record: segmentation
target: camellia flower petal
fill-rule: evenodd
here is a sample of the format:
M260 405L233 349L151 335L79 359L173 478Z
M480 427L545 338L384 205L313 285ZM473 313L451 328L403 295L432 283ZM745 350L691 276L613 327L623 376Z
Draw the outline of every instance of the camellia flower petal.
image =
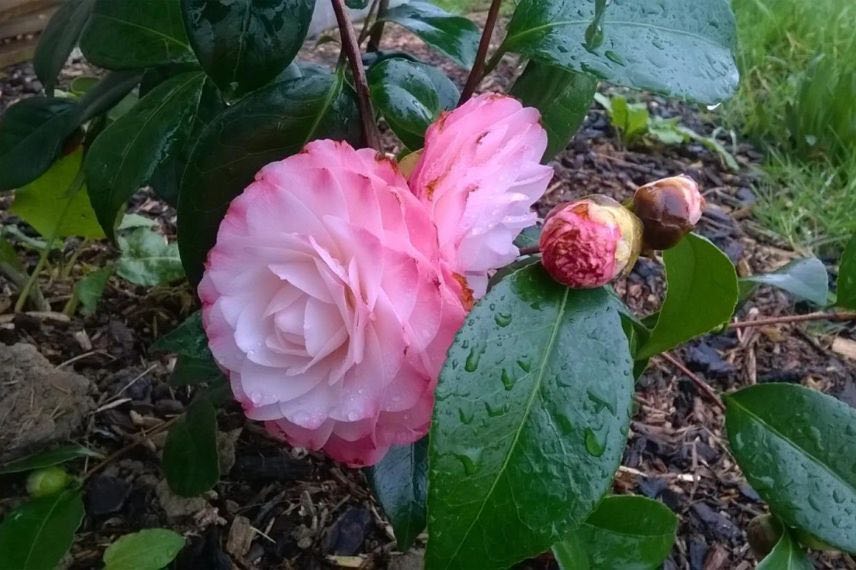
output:
M515 260L519 252L512 242L523 229L534 224L536 216L530 207L544 194L553 173L551 168L539 163L547 146L547 133L539 123L540 115L536 109L524 106L512 97L489 93L472 98L460 107L444 114L427 130L424 147L409 178L410 187L429 207L438 232L440 247L453 272L465 277L476 298L485 293L489 271L502 267Z
M576 201L557 205L547 216L541 234L539 248L542 254L542 265L555 280L572 288L592 288L602 286L632 269L640 253L642 239L642 224L633 213L613 199L606 196L592 195Z
M371 465L380 459L391 445L411 443L427 433L432 412L434 388L447 350L466 313L467 292L459 279L443 267L435 226L426 207L414 196L392 162L370 149L355 150L346 143L323 140L309 143L302 153L265 166L246 190L231 203L209 256L199 291L203 304L203 322L215 360L228 372L233 391L249 418L265 421L269 430L297 446L320 450L352 466Z

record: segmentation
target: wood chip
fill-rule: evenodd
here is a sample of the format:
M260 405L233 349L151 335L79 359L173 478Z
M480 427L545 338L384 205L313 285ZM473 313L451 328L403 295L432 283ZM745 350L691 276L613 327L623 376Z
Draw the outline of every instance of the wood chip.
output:
M831 348L836 353L852 360L856 360L856 341L837 336L833 341Z
M236 515L233 519L226 542L226 549L228 553L239 559L245 557L251 546L256 533L253 528L249 519L240 515Z

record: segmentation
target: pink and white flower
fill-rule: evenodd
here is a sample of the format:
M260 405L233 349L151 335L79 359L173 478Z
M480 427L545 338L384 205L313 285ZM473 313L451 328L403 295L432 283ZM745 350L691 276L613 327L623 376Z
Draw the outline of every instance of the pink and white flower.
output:
M473 301L473 292L483 293L489 271L513 260L517 252L511 240L534 219L528 207L545 191L550 172L537 164L547 140L536 113L508 97L482 96L445 115L426 135L426 148L408 184L394 163L370 149L355 150L346 143L323 140L311 142L301 153L265 166L243 193L231 203L209 256L199 291L203 304L203 322L215 360L228 374L235 395L251 419L264 421L269 430L296 446L319 450L354 467L377 463L392 445L412 443L429 430L437 379L449 347Z

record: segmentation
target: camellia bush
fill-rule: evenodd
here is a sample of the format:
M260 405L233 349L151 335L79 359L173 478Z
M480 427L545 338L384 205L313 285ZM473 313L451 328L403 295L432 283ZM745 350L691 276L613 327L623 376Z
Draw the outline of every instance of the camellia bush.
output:
M196 388L189 410L170 424L162 462L172 491L191 497L217 484L217 408L234 396L248 416L290 445L316 450L365 473L404 550L427 528L427 568L506 568L551 549L563 569L655 567L669 556L678 518L664 505L641 497L609 495L627 441L635 383L649 361L698 336L728 326L737 305L759 285L774 285L819 306L856 310L856 240L844 252L834 302L820 261L803 259L775 273L740 279L727 255L693 232L705 205L695 181L680 174L644 185L622 203L601 195L558 205L540 225L531 207L545 193L553 172L545 163L571 141L601 81L713 105L731 96L737 84L733 18L727 0L521 0L506 6L511 15L498 38L501 0L493 0L483 27L426 2L315 0L67 0L44 31L33 63L46 92L11 106L0 121L0 188L28 196L30 213L52 211L46 238L107 236L123 251L115 271L144 285L156 259L177 258L170 244L154 244L156 253L136 262L132 252L149 247L148 230L124 212L133 194L146 185L177 209L180 265L199 296L202 309L150 348L179 355L171 383ZM768 503L773 516L758 520L753 535L764 568L808 568L804 547L856 551L856 411L829 396L799 386L772 383L740 389L721 398L702 383L703 396L724 413L731 451L753 487ZM56 465L88 452L67 448L5 466L2 473L31 472L33 499L0 524L0 567L50 567L63 556L83 515L80 485ZM659 312L636 316L609 285L631 270L639 255L662 257L668 287ZM440 68L383 47L384 31L401 26L468 73L461 91ZM317 10L330 15L342 54L332 68L299 58L316 44L307 35ZM165 565L184 542L172 532L157 530L120 539L108 552L112 560L167 543ZM89 62L108 71L99 81L67 91L57 89L57 75L77 45ZM507 54L521 63L509 93L476 93L482 81ZM67 192L61 203L37 191L45 176ZM37 266L18 304L38 301ZM382 119L399 141L384 149L377 123ZM159 267L166 281L182 279L179 266ZM90 217L85 234L65 223ZM91 308L93 287L85 287L79 299Z

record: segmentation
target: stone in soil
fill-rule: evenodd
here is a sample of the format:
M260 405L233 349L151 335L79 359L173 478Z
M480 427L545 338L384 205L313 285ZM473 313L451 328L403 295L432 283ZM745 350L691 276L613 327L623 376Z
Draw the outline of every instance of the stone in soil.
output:
M71 438L81 427L86 416L95 407L89 395L90 383L85 377L68 370L58 369L40 354L34 345L20 343L10 346L0 344L0 464L12 459L44 448L50 444Z
M348 556L356 554L361 551L367 532L368 527L371 523L372 519L371 513L364 507L349 507L330 528L324 538L322 547L325 553Z
M92 516L100 516L115 513L121 510L130 492L130 485L125 481L109 475L98 475L90 480L86 486L86 513Z

